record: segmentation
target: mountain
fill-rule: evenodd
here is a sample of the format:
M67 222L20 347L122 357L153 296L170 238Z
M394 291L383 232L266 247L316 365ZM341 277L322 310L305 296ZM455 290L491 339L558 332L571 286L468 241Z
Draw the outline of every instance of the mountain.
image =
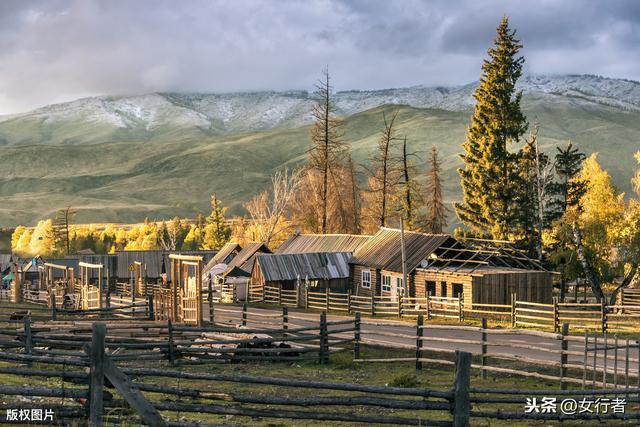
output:
M3 173L0 179L0 226L31 224L38 219L52 216L56 209L72 204L79 210L78 221L95 222L138 222L146 216L153 218L188 216L207 211L209 195L215 191L234 213L242 212L242 203L265 186L273 170L303 162L308 145L313 95L304 91L266 92L207 94L156 93L142 95L92 97L44 107L30 112L0 117L0 163ZM588 153L597 151L604 166L609 169L619 187L627 192L635 161L632 155L640 146L640 82L586 75L544 76L524 76L519 84L524 93L524 110L531 122L537 119L540 123L543 148L552 154L555 146L570 139ZM445 194L450 201L460 197L456 170L460 165L458 155L473 104L474 83L455 87L417 87L363 91L343 91L335 94L336 107L343 118L345 138L352 146L356 162L364 163L376 145L383 110L399 109L398 131L409 138L411 149L424 153L433 143L439 147L444 161Z

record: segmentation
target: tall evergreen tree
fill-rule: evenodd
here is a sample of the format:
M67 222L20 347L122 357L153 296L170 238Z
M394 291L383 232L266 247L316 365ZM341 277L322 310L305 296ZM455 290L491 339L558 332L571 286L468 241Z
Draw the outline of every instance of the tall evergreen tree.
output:
M550 205L551 210L549 219L554 220L562 217L568 208L577 205L581 197L586 190L586 181L577 178L582 168L583 163L586 157L584 153L581 152L569 141L565 148L557 147L557 152L555 156L555 169L558 179L550 187L550 191L554 198Z
M231 233L231 228L226 224L225 214L227 209L222 206L221 202L214 193L211 197L211 213L207 218L207 224L205 227L205 233L203 241L203 249L219 249L229 240Z
M436 234L440 234L447 225L446 215L448 210L443 201L442 190L440 175L441 170L440 161L438 157L438 151L435 145L431 148L430 163L430 168L427 174L426 196L425 203L427 212L423 229L427 232Z
M520 108L522 92L516 90L516 82L521 75L524 58L517 55L522 46L516 36L516 31L509 28L508 18L504 16L498 28L493 47L488 50L489 59L484 61L479 85L474 94L476 104L463 148L464 152L461 157L466 167L459 170L463 192L463 201L454 205L460 219L477 234L490 235L497 239L509 239L517 226L519 214L518 195L522 190L517 176L518 170L518 154L510 151L509 146L518 142L527 129L527 122Z

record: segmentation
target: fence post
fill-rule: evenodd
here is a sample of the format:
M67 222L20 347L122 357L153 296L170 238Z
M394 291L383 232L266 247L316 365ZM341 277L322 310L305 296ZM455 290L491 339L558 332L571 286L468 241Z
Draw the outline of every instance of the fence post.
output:
M601 301L601 325L602 331L604 334L607 330L607 308L605 304L605 300Z
M466 352L456 351L455 366L455 376L453 393L454 393L453 427L465 427L469 426L470 408L470 397L469 393L470 383L471 353Z
M282 305L282 284L280 284L278 288L278 305Z
M360 359L360 350L361 330L361 313L356 311L354 318L354 359Z
M90 387L89 410L89 425L94 426L102 426L103 422L103 398L104 376L104 353L106 330L105 324L99 323L92 323L92 338L90 356Z
M463 322L464 319L463 312L462 298L459 295L458 300L458 314L459 322Z
M284 331L288 330L288 307L284 306L282 308L282 327ZM282 335L286 336L286 333Z
M430 306L430 302L431 292L429 291L427 292L426 303L426 318L427 320L431 320Z
M168 319L168 345L170 364L173 365L175 364L174 343L173 334L173 328L171 319Z
M330 305L330 289L327 283L327 287L325 289L325 311L329 311Z
M56 296L54 292L52 291L50 298L51 310L52 310L51 315L51 320L55 321L57 318L56 298Z
M517 302L516 297L516 293L512 292L511 295L511 327L515 327L517 323L516 314L516 308Z
M422 340L424 329L423 331L423 326L424 322L422 313L417 316L416 329L416 370L422 370L422 361L421 363L422 356L422 352L423 340Z
M350 314L352 313L351 308L351 289L347 290L347 313Z
M373 290L371 294L370 306L371 312L371 316L374 317L375 315L375 296Z
M326 359L327 357L326 352L328 349L327 325L326 322L326 312L320 312L320 325L319 329L320 333L319 348L319 360L321 364L326 363Z
M209 308L210 324L213 326L215 326L215 314L214 307L212 299L209 306ZM211 296L211 293L210 294Z
M556 332L557 333L560 329L560 320L558 308L558 302L557 297L553 297L553 310L554 328L554 332Z
M33 343L32 342L31 324L31 320L29 315L23 316L25 343L24 341L25 353L28 354L32 354Z
M214 317L213 296L213 288L211 279L209 280L208 281L208 294L207 299L209 307L209 323L214 326ZM247 292L246 297L247 301L251 300L250 299L250 294L251 293Z
M397 311L397 315L399 319L402 317L402 294L398 295L398 302Z
M305 284L305 289L304 296L305 294L304 303L304 307L306 311L308 308L308 303L309 289L308 289Z
M568 343L567 336L569 332L569 323L563 323L562 328L562 336L560 362L560 380L561 390L566 390L567 386L563 379L567 376L567 370L566 366L568 362L568 353L567 355L568 347Z
M247 325L247 302L243 303L242 312L242 318L241 323L243 327Z
M481 373L482 379L487 379L487 371L485 370L487 354L487 335L486 330L488 326L487 318L483 316L482 321L482 329L481 338L482 342L481 353L481 364L482 368Z
M148 320L153 321L155 320L154 306L154 303L153 296L151 295L147 295Z

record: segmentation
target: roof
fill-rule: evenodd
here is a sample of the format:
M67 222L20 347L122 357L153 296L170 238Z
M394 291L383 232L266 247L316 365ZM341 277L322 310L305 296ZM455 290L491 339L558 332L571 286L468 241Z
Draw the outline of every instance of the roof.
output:
M294 234L281 245L274 253L285 253L342 252L354 252L366 242L372 236L366 235L338 234Z
M350 263L396 272L402 272L401 230L383 227L354 252ZM420 265L422 261L443 246L449 245L456 240L447 234L428 234L416 232L405 231L406 266L407 272L411 272Z
M241 247L238 243L234 243L228 242L221 248L205 266L203 269L204 273L208 271L216 265L223 263L233 254L241 251Z
M142 251L116 251L117 261L117 276L120 278L127 278L131 275L128 269L129 265L136 261L141 263L146 266L146 277L153 278L157 278L161 276L164 262L164 270L169 277L171 274L171 262L168 254L197 255L202 256L206 264L216 253L216 251L172 251L152 250L146 251Z
M254 268L260 268L262 275L267 282L276 281L304 280L307 279L313 280L324 279L328 280L333 279L349 278L349 260L351 257L351 252L322 252L317 253L275 254L260 254L256 256L256 263Z
M253 242L248 244L231 260L227 266L227 274L229 274L236 266L245 272L250 273L253 267L253 263L255 259L255 255L258 253L271 253L271 251L265 244L258 242Z

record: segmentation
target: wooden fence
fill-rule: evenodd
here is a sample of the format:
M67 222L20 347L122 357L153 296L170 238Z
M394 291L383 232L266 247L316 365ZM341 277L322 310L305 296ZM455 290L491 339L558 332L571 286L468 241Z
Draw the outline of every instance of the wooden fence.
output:
M586 331L584 337L568 335L569 325L563 323L562 334L520 329L491 329L487 327L487 319L482 320L483 327L463 326L425 325L423 316L419 315L416 321L414 334L391 331L388 324L385 331L368 332L362 342L371 345L389 345L384 338L390 337L415 341L415 346L395 345L409 349L415 349L415 357L379 359L358 358L354 362L363 363L387 363L408 362L415 363L416 369L422 369L423 363L452 364L450 360L436 356L425 357L426 352L444 353L457 351L452 349L432 348L439 343L457 343L463 346L477 348L473 352L478 355L479 363L471 365L482 372L483 377L489 372L509 374L560 382L561 388L570 383L582 385L583 389L587 386L600 387L617 386L623 384L627 389L635 383L640 389L640 342L633 340L618 340L618 338L591 336ZM542 372L505 367L503 361L523 362L532 369L538 369ZM453 336L438 336L438 332L446 329L457 331ZM527 341L527 337L544 338L544 343ZM475 334L461 337L461 332ZM543 345L555 342L555 346ZM489 362L497 362L493 367ZM526 356L521 350L527 350ZM576 344L570 348L569 343ZM556 373L548 372L557 369Z
M236 373L188 372L180 370L117 365L119 355L111 350L114 346L105 325L96 323L86 330L88 340L82 344L82 350L55 355L40 355L25 347L24 352L8 351L0 352L0 360L6 362L0 372L26 378L35 377L57 378L72 384L54 388L50 386L0 386L0 396L39 396L60 398L64 403L56 407L56 422L70 424L84 418L89 425L99 426L114 421L113 414L118 413L139 418L141 424L166 427L169 423L160 413L180 414L181 421L170 424L181 426L194 425L189 416L204 413L273 419L314 420L324 422L351 422L361 424L425 425L462 427L472 425L474 419L502 419L509 420L532 419L557 420L639 420L640 412L578 413L568 417L560 411L541 413L522 411L526 396L626 396L631 402L630 395L640 393L640 388L584 390L580 392L563 390L475 388L471 385L472 354L456 351L455 359L449 362L455 368L452 386L445 390L408 387L396 387L263 376L240 375ZM237 386L232 393L212 392L212 383L233 383ZM500 410L479 410L477 404L498 403ZM255 392L255 385L269 385L269 392ZM29 364L42 363L53 368L33 369ZM104 389L107 380L116 389L112 392ZM198 385L182 385L180 381L194 384L193 380L199 380ZM249 393L237 392L238 387L248 389ZM504 409L516 405L518 410ZM86 404L79 404L80 399L86 400ZM116 393L123 399L114 399ZM300 392L291 393L291 388Z
M628 295L625 304L611 305L604 303L559 303L556 299L551 305L517 300L514 295L510 304L465 303L462 298L430 296L426 298L354 295L349 292L337 292L327 289L322 292L307 291L302 302L298 297L298 293L293 290L282 290L276 287L264 287L258 302L283 306L298 307L346 314L357 313L373 316L408 318L415 318L420 314L427 320L440 318L463 322L468 319L480 320L484 317L510 322L513 327L523 327L559 331L562 323L570 323L573 328L602 331L635 331L640 323L640 305L630 305L634 300Z

